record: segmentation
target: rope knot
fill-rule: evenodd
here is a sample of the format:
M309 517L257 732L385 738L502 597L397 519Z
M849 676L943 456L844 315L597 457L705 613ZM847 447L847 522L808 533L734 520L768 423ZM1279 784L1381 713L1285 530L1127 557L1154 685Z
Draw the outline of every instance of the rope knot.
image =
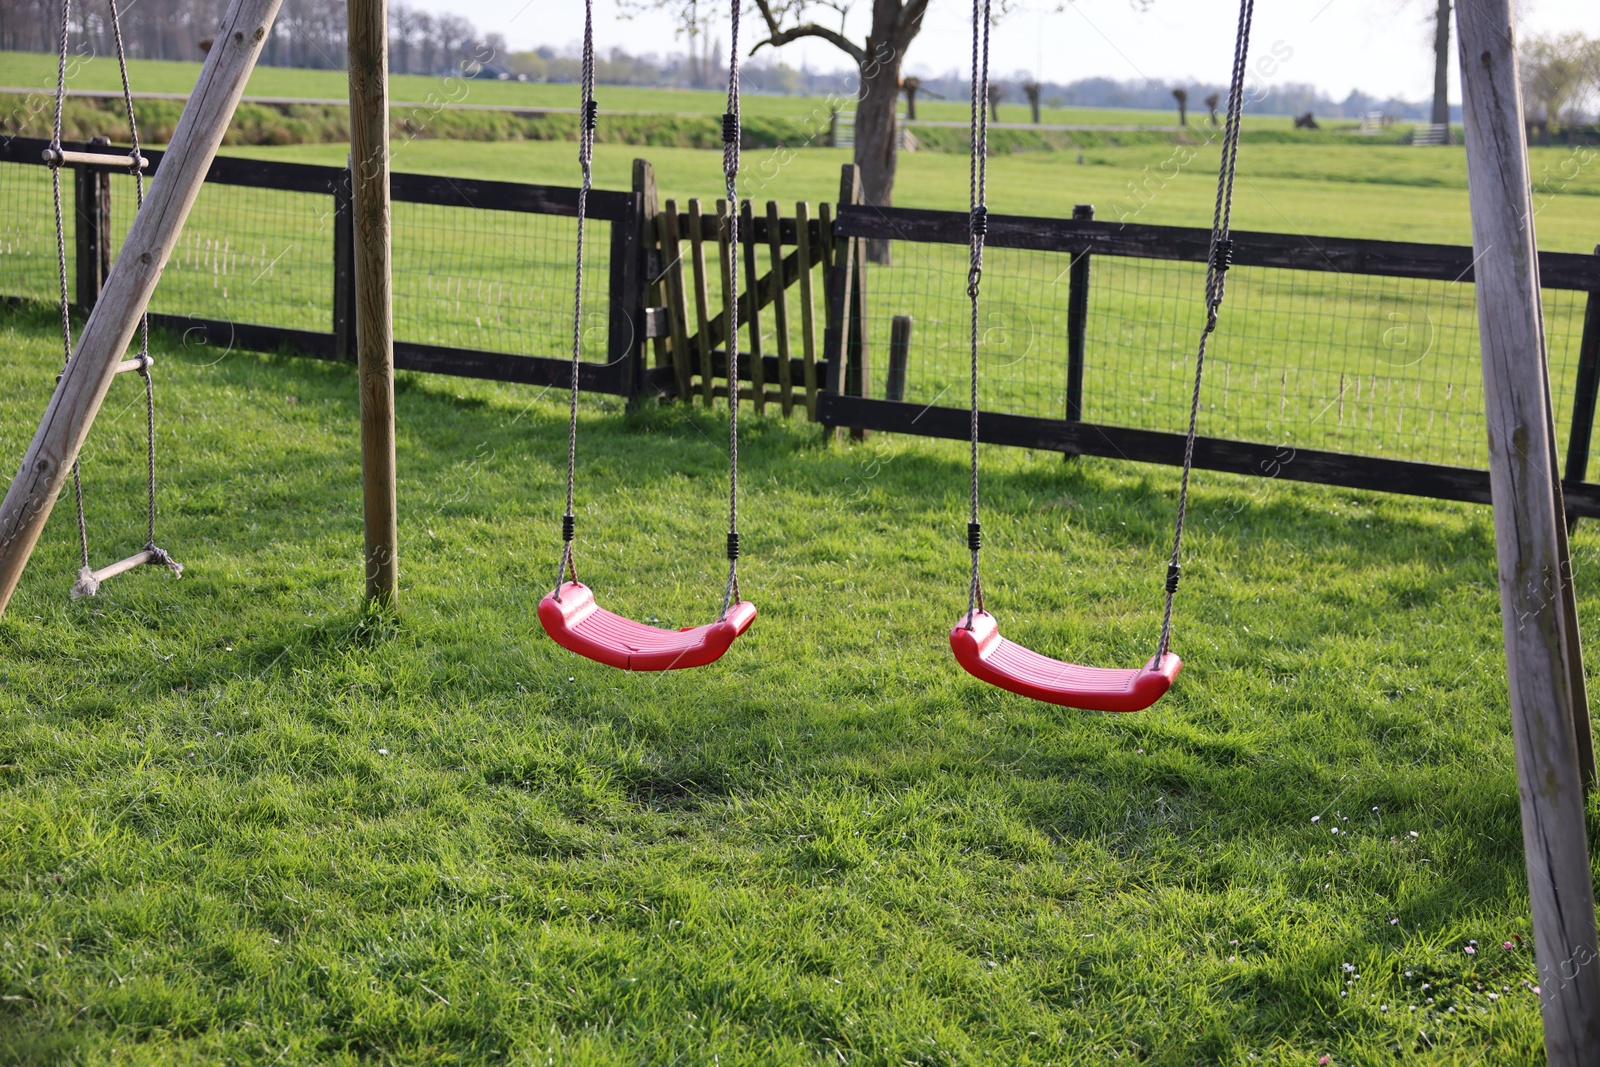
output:
M981 549L982 538L981 531L981 523L973 521L968 523L967 532L967 538L969 550L977 554Z
M731 531L727 536L726 548L727 552L727 557L731 563L738 560L740 548L740 534L735 531Z
M739 140L739 118L734 112L726 112L721 116L722 126L722 139L725 144L736 145Z
M1165 587L1168 594L1175 594L1178 587L1181 575L1181 565L1176 563L1170 563L1167 572Z
M562 537L564 542L570 542L574 539L575 527L575 517L571 514L565 514L562 519Z
M987 208L979 205L971 210L969 228L972 237L982 239L987 235Z
M585 131L592 133L597 129L598 102L592 98L584 102L583 126Z

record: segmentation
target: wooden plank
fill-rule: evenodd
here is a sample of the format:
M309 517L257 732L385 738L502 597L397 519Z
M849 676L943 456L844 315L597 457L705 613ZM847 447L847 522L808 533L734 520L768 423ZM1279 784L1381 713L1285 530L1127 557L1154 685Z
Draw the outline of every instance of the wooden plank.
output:
M1553 1067L1600 1064L1600 957L1576 721L1580 716L1581 646L1574 619L1561 607L1571 562L1561 553L1565 536L1540 296L1540 266L1530 222L1534 215L1511 0L1482 0L1457 6L1465 133L1487 427L1504 645L1517 779L1547 1062Z
M816 401L818 382L816 359L815 315L812 282L813 262L809 203L802 201L796 203L798 277L801 323L801 337L806 411L810 421L816 421Z
M1233 265L1469 282L1473 280L1473 252L1470 247L1256 232L1235 230ZM986 246L1065 252L1075 252L1203 263L1209 255L1209 229L989 214ZM968 213L843 204L838 212L837 228L844 236L962 245L968 244ZM1600 266L1588 255L1548 252L1538 255L1543 287L1589 291L1600 289Z
M774 318L774 331L779 362L779 392L782 415L789 416L793 409L793 388L790 357L789 326L785 286L777 283L773 300ZM779 210L777 202L768 200L766 207L766 217L771 267L770 277L782 279L785 274Z
M741 310L748 305L749 313L745 320L749 333L749 345L754 361L752 365L755 372L754 389L755 410L757 414L764 414L766 397L764 368L766 364L762 358L762 330L760 316L760 302L754 298L759 291L759 265L757 259L757 245L753 220L753 203L746 198L742 203L740 221L747 291L752 295L752 299L741 305Z
M683 281L681 246L678 229L678 215L675 200L667 199L658 220L661 231L661 248L665 281L664 290L671 328L672 364L679 400L690 398L690 382L693 369L688 336L688 313Z
M206 171L227 129L281 0L232 0L201 70L194 93L179 120L170 142L175 164L152 178L143 209L137 213L95 308L88 319L13 482L0 505L0 613L8 603L101 406L123 356L202 187Z
M710 299L704 248L707 223L712 226L711 236L715 239L716 218L702 215L701 201L696 197L688 201L687 220L691 243L691 257L697 329L695 343L701 380L701 393L704 405L709 408L713 402L712 343L708 324Z
M799 257L797 251L784 257L781 283L773 272L761 275L754 288L755 307L765 308L773 303L781 289L791 287L797 283L799 278ZM726 342L727 315L725 310L711 317L707 326L708 334L712 347L720 346ZM751 306L752 290L747 286L741 289L739 297L739 313L741 322L748 322ZM693 338L697 352L700 346L699 338ZM741 228L741 240L745 234Z
M387 0L350 0L348 7L348 43L354 249L364 528L366 600L390 608L398 601L398 541L391 252L390 159L389 155Z
M539 357L473 350L398 341L394 344L396 369L468 378L564 389L570 388L571 357ZM579 386L582 391L627 396L631 388L629 369L624 366L581 362L579 370ZM661 368L662 372L670 375L670 368Z
M1205 437L1196 441L1195 468L1448 500L1490 504L1488 473L1482 470ZM1181 465L1185 437L1180 434L984 411L980 423L980 442L1175 466ZM826 393L819 395L819 420L826 426L864 426L875 430L954 440L968 440L971 416L966 408L935 407ZM1569 506L1584 517L1600 517L1600 483L1563 483Z
M820 236L813 246L825 274L834 267L833 259L835 231L833 215L833 206L830 202L824 201L818 205L818 224Z

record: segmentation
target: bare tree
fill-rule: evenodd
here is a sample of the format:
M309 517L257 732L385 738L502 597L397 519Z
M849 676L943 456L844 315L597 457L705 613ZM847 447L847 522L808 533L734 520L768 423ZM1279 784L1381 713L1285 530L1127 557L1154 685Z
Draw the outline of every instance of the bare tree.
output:
M1218 108L1220 104L1220 94L1214 90L1204 98L1204 102L1208 110L1209 116L1209 124L1214 127L1219 126Z
M1007 90L1003 83L991 82L987 88L987 98L991 115L991 121L999 123L998 107L1007 95Z
M1177 104L1179 114L1180 126L1187 126L1188 91L1183 88L1176 88L1172 90L1172 95Z
M1443 127L1444 133L1442 144L1451 144L1450 110L1448 101L1451 5L1453 0L1436 0L1437 5L1433 16L1434 28L1434 90L1431 119L1433 125Z
M913 76L907 76L901 80L901 90L907 98L907 119L912 121L916 120L916 98L922 87L920 78Z
M1023 84L1023 89L1030 106L1033 125L1041 125L1041 102L1043 85L1035 80L1029 80Z

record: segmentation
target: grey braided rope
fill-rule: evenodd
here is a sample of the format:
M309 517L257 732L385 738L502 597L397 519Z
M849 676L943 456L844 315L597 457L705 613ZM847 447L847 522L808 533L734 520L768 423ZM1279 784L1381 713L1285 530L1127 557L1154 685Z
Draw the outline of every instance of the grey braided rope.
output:
M973 44L971 86L969 186L969 271L967 291L971 305L970 328L970 532L978 526L980 512L979 471L979 396L978 392L980 300L985 228L980 222L986 212L987 107L991 12L990 0L973 0ZM975 614L983 610L979 542L969 533L971 541L971 568L966 628L972 629Z
M563 548L554 587L554 597L559 603L564 576L570 571L574 584L578 581L573 542L567 534L575 522L574 503L580 360L582 332L585 226L588 194L592 183L592 158L594 134L590 121L594 102L593 0L585 0L585 20L581 67L582 108L580 118L579 159L582 175L578 198L572 349L570 372L569 430Z
M64 232L64 214L58 154L61 150L71 5L70 0L62 0L57 80L51 144L52 160L50 167L55 218L58 261L59 303L63 348L63 369L71 361L72 349L68 271ZM87 529L79 459L74 457L72 472L81 562L79 582L92 581Z
M1207 318L1198 343L1195 375L1185 446L1172 552L1170 557L1162 624L1156 658L1158 662L1169 653L1178 570L1181 560L1181 547L1186 515L1207 342L1216 327L1225 292L1226 261L1218 256L1229 240L1237 153L1243 105L1244 87L1254 0L1241 0L1241 4L1214 216L1206 285Z
M736 185L740 162L740 139L741 135L739 53L740 0L735 0L731 8L727 115L732 119L732 136L724 139L723 160L727 199L729 204L729 239L732 252L728 294L729 434L730 473L729 478L729 570L719 621L726 617L729 607L740 600L737 565L738 519L738 446L739 380L737 371L738 351L738 298L739 222L741 211Z

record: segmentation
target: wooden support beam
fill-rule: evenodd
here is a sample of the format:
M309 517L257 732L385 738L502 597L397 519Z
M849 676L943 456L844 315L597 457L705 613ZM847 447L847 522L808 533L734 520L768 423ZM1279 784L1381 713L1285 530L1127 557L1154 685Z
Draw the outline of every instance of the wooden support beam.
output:
M366 596L369 603L392 607L397 602L398 552L392 302L391 232L386 0L350 0L348 7L348 39L357 350L362 455Z
M15 478L0 505L0 613L8 603L86 437L201 188L281 1L277 0L232 0L172 137L165 166L159 167L102 291Z
M1514 747L1547 1059L1553 1067L1600 1064L1600 960L1575 718L1588 712L1577 707L1573 681L1582 656L1575 629L1563 610L1562 512L1540 295L1540 279L1511 0L1482 0L1457 6L1469 183L1501 605Z

